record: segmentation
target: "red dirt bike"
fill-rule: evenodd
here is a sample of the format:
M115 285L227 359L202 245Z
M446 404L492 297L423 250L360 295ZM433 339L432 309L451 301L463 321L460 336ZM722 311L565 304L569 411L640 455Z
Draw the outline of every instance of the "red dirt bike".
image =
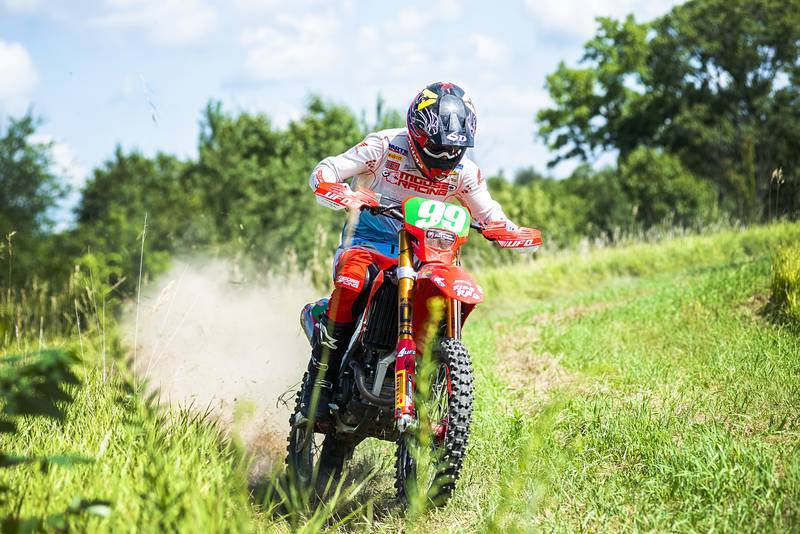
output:
M385 266L371 277L355 332L340 365L331 409L333 422L324 426L302 417L299 404L304 388L312 387L305 374L291 420L287 460L287 477L296 490L322 492L335 486L356 446L367 437L396 442L396 489L401 502L409 503L416 494L439 506L447 501L455 488L467 446L473 402L473 374L469 353L461 342L462 325L476 305L483 300L483 290L460 266L460 248L466 241L471 227L501 247L534 252L542 243L539 231L528 228L508 230L503 222L484 227L472 224L468 210L462 206L411 196L399 205L382 204L379 196L367 190L353 191L343 183L323 183L314 191L319 202L334 209L367 210L374 214L393 218L404 223L398 233L399 253L397 260L385 258ZM325 303L321 300L317 306L307 305L305 311L306 334L310 337L316 324L309 325L309 314L316 320ZM425 395L425 408L416 398Z

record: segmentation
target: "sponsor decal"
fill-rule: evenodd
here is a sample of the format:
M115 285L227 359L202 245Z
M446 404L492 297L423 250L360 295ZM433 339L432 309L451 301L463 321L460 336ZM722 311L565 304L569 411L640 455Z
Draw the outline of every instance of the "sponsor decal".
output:
M452 287L457 296L463 298L468 298L472 297L476 295L475 289L472 285L456 284Z
M400 407L404 405L405 397L405 392L406 370L399 370L396 372L395 393L395 406Z
M391 174L389 170L384 169L381 174L382 174L383 177L386 178Z
M360 289L361 282L358 280L344 275L340 275L336 277L335 283L340 286L349 287L357 290Z
M317 197L326 200L336 205L348 207L355 202L353 199L349 197L335 191L327 191Z
M447 139L454 142L459 142L461 143L466 142L467 138L465 135L457 133L458 132L452 132L446 136Z
M397 357L403 357L408 356L415 357L416 353L415 349L410 349L406 347L404 347L398 352Z
M502 247L508 248L531 247L535 246L533 239L521 240L498 240L498 244Z
M389 184L396 185L417 192L421 194L439 196L447 196L449 184L445 182L433 182L424 177L416 176L402 171L391 173L386 179Z
M408 155L408 151L407 150L396 145L390 143L388 146L389 150L392 151L396 152L403 155Z
M440 276L436 275L431 277L431 279L436 285L440 287L444 287L446 286L446 282L444 278Z
M391 152L389 152L387 158L398 162L402 161L403 157L399 154Z
M470 281L466 280L455 280L453 284L453 289L457 296L463 298L468 298L472 297L481 298L482 294L482 290Z
M427 229L425 235L426 242L430 241L429 244L432 248L439 250L446 250L452 247L455 242L456 238L454 233L449 231L436 229Z
M448 191L452 193L457 189L459 179L459 175L457 171L452 171L448 178Z
M395 170L399 170L400 168L400 164L396 161L387 161L384 166L388 169Z

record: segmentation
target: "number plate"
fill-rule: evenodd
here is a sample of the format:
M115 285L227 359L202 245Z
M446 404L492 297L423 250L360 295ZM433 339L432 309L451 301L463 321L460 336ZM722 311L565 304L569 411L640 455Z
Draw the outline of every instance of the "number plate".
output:
M464 207L435 200L414 197L407 200L404 205L404 212L406 223L421 229L443 229L453 232L462 237L467 236L469 231L470 215L468 210Z

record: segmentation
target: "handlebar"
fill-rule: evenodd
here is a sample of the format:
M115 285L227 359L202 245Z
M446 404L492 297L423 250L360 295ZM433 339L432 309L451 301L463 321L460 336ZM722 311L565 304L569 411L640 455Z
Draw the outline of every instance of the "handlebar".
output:
M403 205L392 199L393 204L382 204L381 195L365 190L352 192L347 184L323 182L317 185L315 192L318 202L334 209L348 208L368 211L374 215L386 216L404 222ZM470 220L470 228L476 230L487 240L492 241L502 248L510 248L535 251L542 243L540 231L529 228L509 228L505 221L493 221L483 226Z
M380 206L363 206L359 209L362 211L368 211L374 215L380 215L387 216L403 222L404 218L402 211L402 205L396 204L398 205ZM481 233L483 232L484 227L472 221L470 223L470 228L471 228Z

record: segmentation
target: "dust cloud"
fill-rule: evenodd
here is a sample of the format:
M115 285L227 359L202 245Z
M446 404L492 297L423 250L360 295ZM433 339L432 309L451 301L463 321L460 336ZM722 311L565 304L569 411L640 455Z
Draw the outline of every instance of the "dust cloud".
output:
M254 458L254 470L263 470L275 461L283 461L290 408L294 408L294 396L285 392L296 390L308 360L309 345L299 326L299 312L304 304L319 296L308 281L299 276L262 282L245 281L236 265L219 261L192 261L178 263L164 276L143 288L139 306L132 305L126 314L124 323L125 337L135 350L134 367L140 379L146 379L150 389L159 391L161 402L172 406L189 407L199 411L211 410L225 429L243 442ZM284 393L287 403L279 402Z

